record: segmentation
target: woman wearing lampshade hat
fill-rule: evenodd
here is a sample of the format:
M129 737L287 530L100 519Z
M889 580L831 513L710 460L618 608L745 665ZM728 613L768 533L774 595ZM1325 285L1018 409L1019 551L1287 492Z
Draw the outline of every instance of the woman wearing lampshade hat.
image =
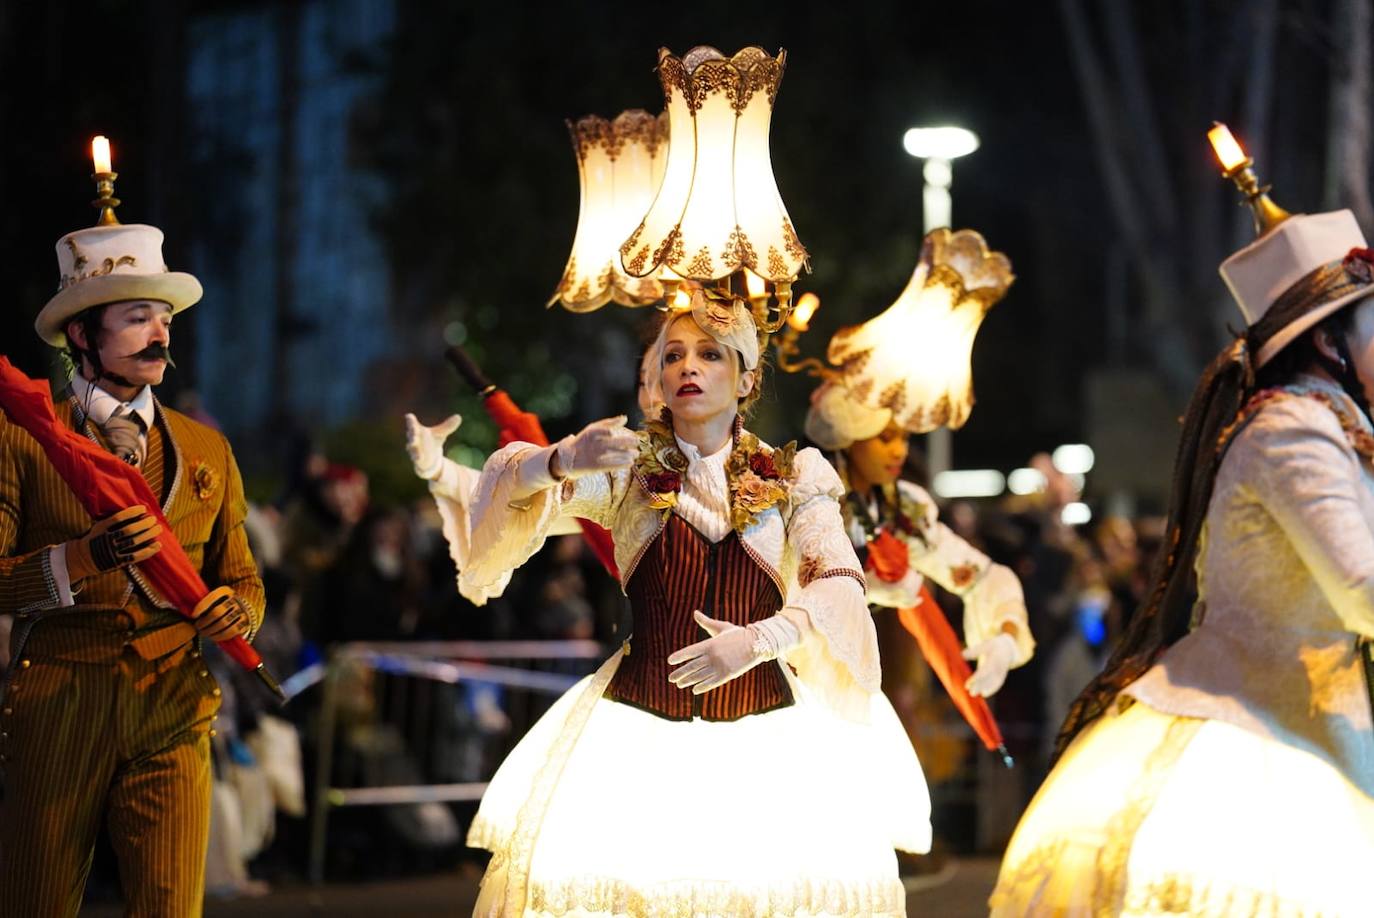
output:
M923 581L928 577L964 600L964 657L978 662L965 687L974 696L990 696L1000 689L1010 669L1029 661L1034 648L1020 582L1007 567L996 564L938 520L936 503L922 487L901 478L911 435L946 425L956 429L966 420L972 401L967 359L979 321L1013 281L1009 262L1002 254L988 251L982 236L971 230L937 229L927 236L917 268L906 290L888 310L863 325L841 330L830 343L827 356L836 367L813 393L804 431L811 441L831 454L847 490L843 505L845 526L856 549L865 560L869 602L876 608L909 610L920 606Z
M1025 814L1007 850L991 905L994 914L1169 914L1364 915L1371 909L1365 866L1374 862L1374 733L1371 729L1368 641L1374 634L1374 442L1368 407L1374 384L1374 258L1350 211L1288 216L1252 192L1268 232L1221 264L1222 275L1246 318L1248 330L1211 363L1192 397L1178 449L1166 552L1156 563L1152 590L1105 669L1078 698L1060 735L1060 758Z
M840 521L840 481L818 452L766 446L742 427L758 387L761 340L744 300L697 289L689 308L670 313L651 349L666 410L634 434L617 418L601 421L547 449L515 442L490 457L472 500L470 546L459 589L477 603L500 590L509 571L537 551L553 521L570 515L593 520L612 530L620 576L635 615L634 636L602 669L570 690L528 733L493 778L468 840L493 852L477 914L712 914L899 915L906 909L893 848L923 851L929 846L928 804L920 769L890 709L873 706L879 678L875 635L864 598L862 573Z

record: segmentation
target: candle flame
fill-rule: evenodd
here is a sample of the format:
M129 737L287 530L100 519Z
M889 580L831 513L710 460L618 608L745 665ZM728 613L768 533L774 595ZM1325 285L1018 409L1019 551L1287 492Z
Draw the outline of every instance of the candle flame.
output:
M747 291L749 299L753 300L762 298L767 296L767 283L762 277L745 268L744 272Z
M1245 164L1248 158L1225 124L1217 122L1208 132L1208 138L1211 143L1224 172L1229 173Z
M799 332L804 332L808 330L810 321L820 304L819 298L815 293L807 292L800 297L787 321L792 328Z
M94 137L91 144L94 172L98 174L112 173L112 165L110 145L108 140L104 135Z

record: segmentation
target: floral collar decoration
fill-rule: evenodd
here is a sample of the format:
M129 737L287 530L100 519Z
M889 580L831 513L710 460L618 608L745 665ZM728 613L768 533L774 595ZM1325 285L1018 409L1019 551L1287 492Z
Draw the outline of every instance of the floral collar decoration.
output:
M1293 395L1312 399L1326 406L1336 417L1351 447L1367 462L1374 463L1374 436L1353 416L1328 393L1320 390L1303 388L1273 387L1257 391L1245 404L1235 422L1224 431L1219 439L1218 448L1224 448L1234 434L1266 403L1277 397Z
M762 444L754 434L744 431L737 421L733 448L724 465L730 501L730 520L732 528L740 532L755 524L759 516L784 500L795 477L796 442L792 442L781 448L771 448ZM649 496L649 506L668 515L676 507L688 461L679 448L673 432L671 414L665 408L659 418L646 420L634 469L637 480Z

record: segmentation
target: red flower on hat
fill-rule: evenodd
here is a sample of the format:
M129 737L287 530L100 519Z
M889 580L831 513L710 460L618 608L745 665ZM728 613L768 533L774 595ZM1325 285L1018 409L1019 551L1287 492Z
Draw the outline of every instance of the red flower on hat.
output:
M1343 260L1342 265L1348 276L1362 284L1374 283L1374 249L1358 247L1352 247Z

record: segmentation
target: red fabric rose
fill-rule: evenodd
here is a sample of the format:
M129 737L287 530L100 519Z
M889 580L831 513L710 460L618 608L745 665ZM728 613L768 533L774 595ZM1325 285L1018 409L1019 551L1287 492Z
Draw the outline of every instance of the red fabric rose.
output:
M681 490L681 477L678 473L670 471L645 474L645 484L650 491L656 493L674 493Z
M1368 284L1374 281L1374 250L1369 248L1355 247L1349 250L1342 263L1347 274L1353 279L1361 283Z
M749 467L755 474L764 479L775 480L780 477L771 455L762 451L758 451L751 455L749 461Z
M910 565L908 549L904 542L886 529L881 529L868 543L868 552L866 569L879 579L891 583L899 582L907 573Z

